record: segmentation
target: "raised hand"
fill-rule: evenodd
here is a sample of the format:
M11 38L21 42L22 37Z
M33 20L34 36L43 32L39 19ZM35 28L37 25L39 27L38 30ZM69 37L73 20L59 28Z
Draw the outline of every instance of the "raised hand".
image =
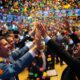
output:
M47 30L46 25L42 24L37 28L40 30L41 34L44 38L47 36Z
M34 25L33 29L29 32L29 36L30 35L34 34L35 31L38 26L38 23L36 22L32 24L34 24Z
M35 43L38 47L39 48L41 44L41 34L39 30L37 29L36 28L35 39Z

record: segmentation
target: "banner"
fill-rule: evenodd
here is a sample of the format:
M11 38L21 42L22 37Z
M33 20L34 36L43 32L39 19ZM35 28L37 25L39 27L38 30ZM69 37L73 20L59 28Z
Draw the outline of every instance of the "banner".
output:
M13 20L17 22L18 22L18 16L17 15L13 15Z
M3 14L3 16L2 21L5 22L7 21L7 14Z
M0 14L0 19L1 21L3 16L1 12Z
M4 14L0 12L0 21L5 22L9 22L14 21L19 22L23 21L24 23L28 22L32 23L30 22L33 22L33 19L35 21L37 16L37 18L40 18L38 19L51 18L57 18L69 16L72 17L78 15L76 16L80 16L80 9L66 10L65 9L61 10L54 10L54 8L51 12L51 10L45 11L40 10L36 12L36 16L35 18L34 12L32 15L34 16L26 16L22 14L20 15Z
M10 13L8 16L7 14L7 22L9 22L13 21L13 17Z
M76 15L79 16L80 16L80 9L76 9L74 10Z
M73 16L72 10L66 10L66 15L69 16Z
M61 13L63 17L66 16L66 10L61 10Z
M58 17L62 17L62 14L60 10L56 10L55 13L56 16Z

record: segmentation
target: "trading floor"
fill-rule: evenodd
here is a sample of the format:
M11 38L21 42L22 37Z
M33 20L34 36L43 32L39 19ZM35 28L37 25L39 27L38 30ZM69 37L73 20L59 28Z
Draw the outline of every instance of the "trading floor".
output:
M54 76L49 79L52 80L60 80L61 75L66 66L66 64L65 64L61 66L58 64L56 64L55 68L58 73L58 76ZM28 80L27 76L28 78L28 70L26 69L21 73L19 75L19 79L22 80Z

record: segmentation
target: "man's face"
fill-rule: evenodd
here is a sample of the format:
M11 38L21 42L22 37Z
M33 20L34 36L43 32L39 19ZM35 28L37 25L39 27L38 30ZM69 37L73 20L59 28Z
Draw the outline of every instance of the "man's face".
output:
M9 48L10 45L8 43L5 39L1 39L0 42L0 56L3 57L8 57L10 53L10 49Z
M14 48L14 41L13 37L8 37L7 40L10 45L10 50L13 50Z

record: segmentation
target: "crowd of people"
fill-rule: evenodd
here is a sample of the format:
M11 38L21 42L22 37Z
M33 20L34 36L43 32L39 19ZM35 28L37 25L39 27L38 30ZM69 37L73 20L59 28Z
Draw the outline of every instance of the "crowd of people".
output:
M67 64L69 68L72 67L71 64L74 64L72 63L73 62L69 63L65 61L68 60L64 57L66 57L62 51L63 49L64 51L69 53L68 55L73 59L78 59L80 55L80 35L80 29L78 24L78 26L74 26L68 23L67 19L65 17L64 22L59 19L52 20L52 22L47 24L46 25L46 21L44 19L43 21L39 20L38 21L33 23L34 27L32 28L28 22L28 25L26 26L25 27L23 23L18 23L13 21L12 24L12 28L14 29L10 30L9 31L8 26L5 22L5 26L3 23L0 23L0 48L1 64L1 68L0 75L1 73L1 78L9 78L7 79L12 78L12 76L16 74L16 75L20 72L26 67L28 66L29 70L36 75L37 76L32 76L31 72L30 73L29 78L35 79L39 78L44 80L45 78L45 76L43 76L43 72L49 70L55 69L55 62L58 63L60 62L60 65L63 65L63 61L67 63ZM45 28L46 29L44 33L47 33L47 35L57 42L62 48L60 51L56 50L61 48L56 46L54 44L53 47L49 46L51 47L46 46L46 44L43 37L40 35L43 35L43 32L41 32L40 28L43 29ZM72 74L71 77L67 76L71 79L67 79L70 80L75 79ZM6 72L7 68L10 68L10 72ZM35 57L35 59L33 62L33 58ZM25 53L28 51L29 51L29 53ZM53 48L53 52L51 51ZM2 66L6 66L5 68ZM64 56L61 57L61 55L62 55ZM29 59L28 57L29 57L31 58ZM76 64L77 68L79 65L77 66ZM65 80L67 78L63 79ZM37 50L36 52L34 51ZM61 53L63 54L58 54ZM10 63L12 64L7 64ZM31 64L31 69L30 67ZM73 21L75 21L74 19ZM27 55L31 55L29 56ZM8 58L8 62L7 60ZM56 62L55 60L56 58ZM25 48L26 47L28 48ZM55 49L56 48L58 49ZM57 51L59 52L56 52ZM60 60L59 58L60 57Z
M76 1L69 0L65 1L49 0L29 0L31 1L21 0L17 1L17 0L5 0L0 1L0 45L0 79L3 80L19 80L18 75L21 71L22 71L27 67L29 71L29 76L28 74L30 80L50 80L50 77L48 77L54 75L46 72L50 70L55 70L55 64L60 63L61 67L64 63L64 61L67 65L67 66L63 73L61 77L61 80L80 80L80 56L80 15L79 11L80 6L80 2L76 0ZM69 14L67 13L68 9L71 9L71 14ZM58 75L56 71L55 72L56 77ZM77 14L75 12L78 10L79 10ZM15 20L14 16L17 16ZM62 14L61 11L58 10L62 10ZM46 73L46 74L44 73L45 71ZM50 76L45 76L48 75ZM9 16L9 20L8 18Z
M71 15L72 16L76 15L76 9L78 9L80 9L80 4L80 2L78 1L70 1L72 0L68 1L60 1L48 0L50 1L46 0L34 0L30 1L22 0L25 2L23 2L20 0L21 1L11 0L6 0L6 1L7 2L3 2L4 0L2 2L2 0L0 2L0 12L2 12L2 14L8 14L20 16L24 15L28 17L30 16L31 17L40 17L38 16L47 17L51 17L49 16L53 17L50 15L54 15L57 16L55 15L57 11L58 12L60 13L56 15L60 17L63 16L65 16L67 14L69 17ZM68 15L68 13L69 11L67 10L72 10L70 15ZM9 3L12 3L11 7L10 5L9 7ZM80 10L79 10L79 14L80 12ZM63 15L64 12L65 15ZM66 9L67 11L65 11ZM4 3L6 4L3 4ZM78 17L78 14L77 15Z
M15 9L16 13L18 10L18 13L21 9L21 7L23 11L26 12L32 9L33 7L35 10L35 7L41 8L40 9L45 7L46 6L53 7L51 8L58 9L79 9L80 8L80 4L79 0L17 0L19 1L15 0L1 0L0 3L0 7L2 8L6 7L4 8L11 8ZM37 8L36 9L37 11ZM8 11L9 11L9 10L8 9Z

